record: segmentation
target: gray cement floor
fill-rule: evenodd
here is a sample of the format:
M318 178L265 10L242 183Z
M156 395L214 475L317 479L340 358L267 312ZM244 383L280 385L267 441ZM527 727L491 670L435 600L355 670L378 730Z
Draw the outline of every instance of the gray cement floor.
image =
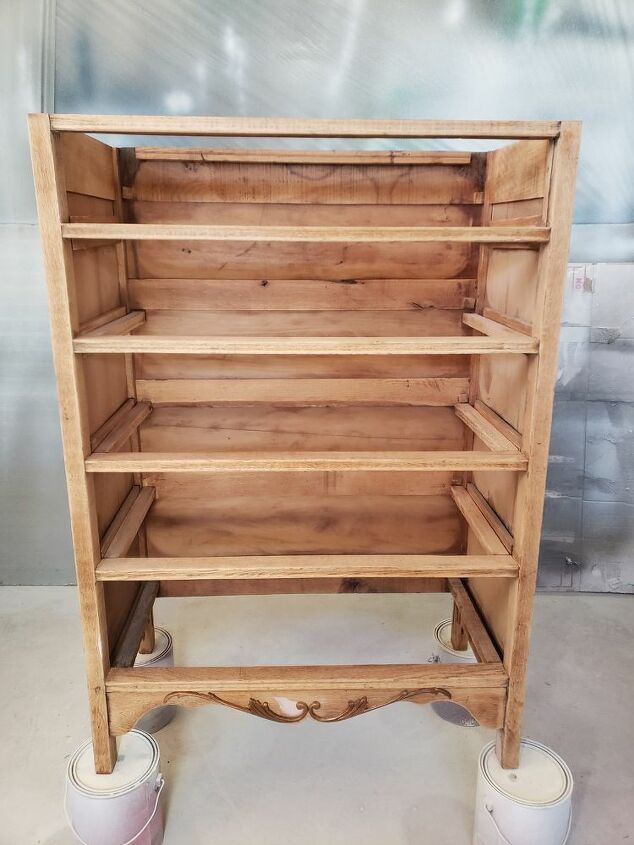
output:
M490 730L457 727L440 721L429 707L402 703L341 724L278 725L215 706L179 711L173 723L157 735L168 792L168 817L165 845L277 845L291 841L309 845L423 845L470 845L477 758L481 747L494 736ZM524 733L554 748L569 763L575 778L573 830L569 845L609 845L634 840L633 599L625 595L538 595ZM4 764L0 772L0 845L70 845L74 841L64 822L62 803L65 762L89 733L75 590L67 587L5 587L0 590L0 720ZM451 610L448 596L358 596L191 599L160 601L156 621L174 634L176 662L193 665L295 663L397 662L426 660L432 650L432 628Z

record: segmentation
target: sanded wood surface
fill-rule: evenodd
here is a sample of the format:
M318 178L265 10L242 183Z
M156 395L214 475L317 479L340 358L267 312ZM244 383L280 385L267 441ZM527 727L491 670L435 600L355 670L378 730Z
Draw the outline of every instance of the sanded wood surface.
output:
M31 118L33 153L53 323L53 338L88 672L96 770L110 772L117 756L112 736L129 730L146 710L172 700L189 707L212 701L252 713L250 700L279 695L298 700L299 718L344 719L353 698L370 710L405 698L422 703L451 696L487 726L502 729L499 753L503 767L516 767L557 355L556 348L579 132L576 124L547 121L368 121L192 117L42 115ZM109 660L130 667L158 596L382 591L451 591L455 645L472 644L476 665L110 669ZM206 147L113 149L84 133L343 138L487 137L520 140L488 153L453 151L215 149Z
M463 487L456 486L451 489L454 500L469 526L488 555L507 555L507 549L489 523L468 491Z
M433 405L446 406L465 401L468 393L468 379L447 378L411 379L338 379L167 379L150 381L142 379L137 381L138 396L155 404L238 403L266 402L289 405L329 405L341 403L380 405Z
M136 146L134 153L137 160L164 160L217 162L236 161L243 162L312 163L347 164L351 165L368 164L392 165L397 164L441 164L458 165L469 164L471 160L471 153L458 151L423 151L405 150L401 151L385 150L368 151L364 150L345 151L329 150L306 150L262 149L248 150L223 148L141 147Z
M480 440L489 448L493 451L512 451L515 446L505 435L474 407L467 403L463 403L455 406L455 411L458 418L467 425Z
M74 338L73 347L76 352L97 354L150 353L192 355L287 355L291 356L334 355L344 356L355 355L451 355L533 353L537 350L538 340L516 333L491 337L294 337L290 338L252 337L159 336L91 336Z
M147 402L135 402L130 405L126 402L125 406L116 414L117 418L116 422L112 424L112 417L108 422L110 430L98 439L93 449L100 452L116 452L128 441L151 412L151 405Z
M104 557L111 558L121 557L126 554L138 533L149 510L155 498L155 491L153 487L133 487L114 520L101 542L101 552Z
M503 553L476 556L450 555L334 555L256 556L192 558L124 558L103 560L97 568L97 580L135 580L228 579L320 577L345 578L390 577L513 577L517 572L517 565L510 556Z
M333 138L337 137L418 138L450 137L463 138L554 138L559 134L560 121L481 121L398 119L308 119L304 118L175 116L52 114L46 117L52 130L71 132L130 134L256 137L300 137Z
M113 655L112 666L116 668L127 668L133 666L145 631L146 620L151 612L153 603L158 593L158 582L147 582L139 588L136 600L131 610L125 626L116 645Z
M448 227L380 227L258 226L228 226L169 224L136 224L68 223L62 225L62 236L69 239L166 240L187 241L191 240L272 242L276 241L293 242L343 242L347 243L402 242L429 242L460 241L472 243L546 243L549 238L549 227Z
M474 292L474 279L365 279L353 278L345 280L293 279L159 279L129 279L130 307L146 310L150 309L209 310L218 312L231 311L341 311L420 310L430 308L453 309L462 310L470 305Z
M499 662L488 664L444 664L436 663L339 666L266 666L229 668L221 667L157 668L111 669L107 678L107 688L109 692L157 691L161 692L214 690L220 692L245 690L249 692L281 689L292 690L342 689L347 690L370 688L375 689L405 689L429 686L504 687L507 682L506 673Z
M462 623L465 627L474 653L481 664L499 664L500 657L483 623L479 613L474 605L466 587L460 579L449 579L449 586L455 603L458 609Z
M110 454L94 453L86 459L85 465L87 473L112 472L203 472L207 473L242 472L262 472L387 471L408 472L424 470L463 469L479 469L514 471L526 469L527 457L516 450L512 452L378 452L267 453L257 452L209 453L167 453L133 452Z
M93 329L79 336L80 339L94 338L121 335L133 330L142 325L145 320L145 313L142 311L133 311L124 315L109 322L104 323Z

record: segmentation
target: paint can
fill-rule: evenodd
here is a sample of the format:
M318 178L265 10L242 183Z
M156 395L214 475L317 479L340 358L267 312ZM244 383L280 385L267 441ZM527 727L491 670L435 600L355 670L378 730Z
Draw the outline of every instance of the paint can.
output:
M473 663L478 662L469 645L466 650L454 650L451 644L452 619L446 619L439 623L434 630L434 653L431 659L433 662L448 663ZM456 725L467 727L472 727L480 725L467 709L451 701L434 701L430 704L434 712L444 720Z
M133 729L121 738L118 745L118 759L112 773L107 775L95 774L94 768L92 742L88 741L76 750L69 761L66 780L65 810L68 824L77 839L84 845L159 845L163 842L164 818L161 798L164 782L160 770L160 753L157 743L150 735Z
M495 752L495 743L491 742L482 750L479 760L473 845L563 845L567 842L571 825L573 779L570 770L563 760L548 747L528 739L522 739L520 749L520 763L518 769L502 769Z
M172 638L167 630L156 627L155 632L155 647L150 654L138 654L134 664L135 667L173 667L174 663ZM144 714L135 725L136 729L149 733L156 733L172 721L177 709L175 705L163 705Z

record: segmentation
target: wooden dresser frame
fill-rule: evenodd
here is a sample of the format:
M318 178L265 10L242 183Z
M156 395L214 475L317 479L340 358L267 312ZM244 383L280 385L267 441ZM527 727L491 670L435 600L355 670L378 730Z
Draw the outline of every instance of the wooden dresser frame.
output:
M278 722L340 721L395 702L451 699L467 707L483 725L498 729L501 765L517 767L530 628L541 529L562 297L568 253L580 125L573 122L317 120L35 114L28 119L49 297L53 346L85 651L96 771L108 774L116 763L116 736L130 730L145 711L164 702L189 706L216 703ZM460 664L171 668L132 668L137 652L152 650L152 607L156 596L350 592L451 591L454 603L452 642L460 650L470 641L478 663ZM178 518L187 526L186 502L209 498L212 480L236 497L277 482L309 506L316 489L348 494L347 501L388 502L390 492L417 494L389 512L398 521L419 503L423 540L371 550L357 537L323 553L315 544L297 554L290 540L277 552L205 552L205 512L190 532L204 538L189 552ZM318 138L483 138L515 141L488 153L109 147L85 133L184 136ZM304 448L204 448L210 432L193 435L185 413L215 415L236 407L244 420L269 401L273 417L287 408L311 409L319 429ZM376 416L377 450L320 445L337 413L362 406ZM408 439L438 438L439 448L385 446L384 421L413 418L407 406L420 413L420 430ZM283 379L257 369L272 359L293 374ZM199 254L215 269L206 280L192 263ZM156 272L156 249L179 278ZM297 330L276 332L285 313L290 312ZM189 330L208 320L233 332ZM235 270L213 263L225 248ZM249 279L240 262L261 261ZM382 310L383 333L368 330ZM280 707L280 697L297 702L293 711ZM205 369L201 379L191 373L194 361ZM185 448L160 448L167 438Z

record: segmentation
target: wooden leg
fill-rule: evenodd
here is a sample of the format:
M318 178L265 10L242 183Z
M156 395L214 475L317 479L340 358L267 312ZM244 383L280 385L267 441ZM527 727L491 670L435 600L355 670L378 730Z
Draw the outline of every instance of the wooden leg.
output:
M498 731L496 745L496 754L503 769L517 769L519 766L521 733L510 725L511 720L507 712L503 728Z
M155 633L153 613L153 609L150 609L146 619L143 635L139 649L139 654L149 654L155 649Z
M117 754L116 737L103 733L93 725L92 734L93 748L95 771L98 774L111 774L117 761Z
M468 640L467 631L462 621L461 616L455 601L454 600L451 633L451 644L453 649L462 651L467 649L468 645Z

